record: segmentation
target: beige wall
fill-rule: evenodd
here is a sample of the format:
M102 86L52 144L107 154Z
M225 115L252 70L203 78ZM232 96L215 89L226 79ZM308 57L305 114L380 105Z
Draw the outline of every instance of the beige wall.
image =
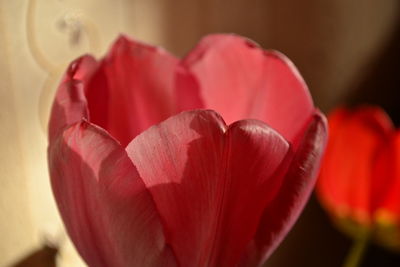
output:
M291 57L304 75L319 105L327 110L340 99L350 82L356 80L362 68L380 48L392 31L397 15L397 0L322 1L318 0L291 1L235 0L228 1L194 0L65 0L61 1L33 0L22 0L14 1L0 0L0 238L0 266L5 266L39 245L46 236L62 237L62 227L55 208L49 186L46 162L46 124L52 97L60 76L69 61L83 53L91 52L101 56L113 39L122 31L140 39L164 46L181 56L192 47L202 35L211 32L236 32L252 38L267 48L280 49ZM64 266L80 266L71 246L64 242L60 260Z
M64 239L62 227L53 200L48 179L46 157L46 125L53 94L60 76L68 63L81 54L88 52L102 55L115 37L121 32L126 32L151 42L160 43L156 19L145 25L139 19L155 8L151 4L128 1L114 1L100 0L72 1L22 0L14 1L0 0L0 171L0 266L6 266L35 248L46 238ZM63 266L79 266L71 245L63 242L62 256Z

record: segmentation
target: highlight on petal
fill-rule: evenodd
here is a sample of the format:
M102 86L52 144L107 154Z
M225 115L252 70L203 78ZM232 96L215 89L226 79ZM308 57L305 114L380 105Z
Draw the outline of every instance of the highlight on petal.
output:
M280 133L290 142L295 142L294 138L300 133L314 113L315 109L305 83L292 63L283 55L274 51L264 51L248 40L234 35L209 35L200 41L193 51L181 62L177 76L178 103L181 109L190 109L202 107L215 110L221 114L228 123L243 119L258 119L265 122Z
M84 90L97 68L98 64L94 58L90 56L82 56L70 64L56 93L55 99L53 103L49 125L49 139L51 140L57 137L65 127L80 121L84 118L88 120L89 116L87 106L87 102Z
M152 127L134 139L126 148L129 156L152 195L163 221L167 242L172 246L180 266L234 266L240 260L248 244L255 234L265 207L269 205L278 193L283 177L278 175L281 165L285 165L289 151L289 143L271 128L259 121L250 120L242 121L226 126L220 116L213 111L197 110L182 113Z
M89 104L89 109L91 117L91 122L104 128L124 146L125 146L137 135L149 127L162 121L175 113L174 74L178 59L162 49L131 40L122 35L112 47L109 53L101 63L99 69L89 85L86 92Z
M369 108L361 108L354 111L339 109L329 117L330 131L331 138L328 144L325 158L324 159L317 188L321 202L339 218L351 218L357 222L366 225L370 225L376 204L375 200L381 197L387 190L387 184L381 179L387 179L379 175L379 181L375 181L373 170L378 151L381 148L385 147L392 128L391 122L379 109ZM370 193L375 192L376 196L373 200ZM370 190L374 187L373 191Z
M51 179L54 194L61 214L70 236L84 260L91 266L176 266L174 257L165 240L159 216L152 198L123 148L103 130L83 121L69 127L55 140L50 144L48 154Z
M93 74L97 69L99 64L91 55L85 55L81 57L80 57L71 63L68 68L63 78L62 82L65 82L71 80L77 80L82 82L85 84L87 84L91 78Z

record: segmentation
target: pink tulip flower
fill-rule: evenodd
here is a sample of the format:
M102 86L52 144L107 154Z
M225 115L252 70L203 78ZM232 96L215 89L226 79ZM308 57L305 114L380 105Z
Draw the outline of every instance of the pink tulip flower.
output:
M263 263L282 240L294 223L312 191L327 135L325 118L314 106L306 85L292 63L283 55L274 51L265 51L249 40L233 35L212 35L204 38L187 56L180 60L161 49L122 37L117 40L106 57L98 61L88 54L71 63L57 91L50 117L48 158L52 186L58 207L68 232L78 251L88 265L109 267L130 266L257 266Z

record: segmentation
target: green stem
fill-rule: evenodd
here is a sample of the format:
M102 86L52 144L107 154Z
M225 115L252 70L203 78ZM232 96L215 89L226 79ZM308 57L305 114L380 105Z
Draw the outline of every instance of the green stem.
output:
M343 267L359 267L362 262L362 259L368 245L369 241L369 235L368 231L365 231L355 240L348 255L347 256L344 264Z

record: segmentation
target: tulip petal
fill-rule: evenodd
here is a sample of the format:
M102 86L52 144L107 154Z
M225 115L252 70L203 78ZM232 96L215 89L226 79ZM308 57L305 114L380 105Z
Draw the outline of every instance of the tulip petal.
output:
M399 199L400 193L400 130L395 131L393 127L392 135L387 138L386 146L382 147L379 149L372 175L373 176L371 198L376 219L382 224L386 226L400 225L400 203ZM400 244L400 240L398 235L396 243Z
M228 124L244 118L257 119L264 121L291 142L295 142L294 139L305 126L314 112L313 104L306 85L294 65L283 55L274 51L264 51L248 40L234 35L210 35L201 40L194 50L181 62L177 77L178 103L182 109L190 109L202 107L215 110L221 114Z
M124 149L103 130L86 122L82 121L72 125L50 143L49 150L49 165L53 191L61 214L69 234L81 255L90 266L120 267L125 266L176 266L172 252L166 244L161 223L153 200Z
M89 55L83 55L72 62L69 66L65 74L64 75L62 82L65 82L71 80L77 80L82 82L86 85L90 80L92 76L97 69L99 65L99 64L93 56Z
M330 140L327 147L326 156L323 163L317 189L318 194L322 202L328 210L340 218L350 218L364 225L368 225L372 223L371 219L377 202L371 199L371 187L375 185L376 198L381 198L379 195L385 194L387 183L382 183L383 177L379 177L380 182L374 182L373 169L379 150L384 147L393 128L390 121L379 109L371 108L364 108L353 111L344 109L339 109L329 117L330 131Z
M327 138L327 125L325 117L317 111L313 117L301 139L300 144L290 163L288 170L284 174L283 183L276 197L269 204L265 209L256 234L252 242L247 248L247 254L243 257L241 266L257 266L264 262L280 243L294 224L313 190L322 155L324 151Z
M181 266L235 266L257 229L260 218L266 206L278 192L282 177L275 175L286 160L290 146L283 137L262 122L253 120L239 121L227 127L219 115L212 111L196 110L179 114L149 129L134 139L126 148L128 153L144 182L152 194L163 221L167 241L173 249Z
M86 97L84 91L84 90L93 74L97 70L98 64L94 58L90 56L84 56L79 58L70 64L56 93L55 99L52 107L51 116L49 123L49 140L56 138L65 127L80 121L84 118L88 119L89 115L88 113Z
M162 49L131 40L122 35L114 44L109 54L102 62L98 71L92 80L87 90L91 122L104 128L125 147L135 136L151 126L160 122L175 113L174 73L178 60Z

